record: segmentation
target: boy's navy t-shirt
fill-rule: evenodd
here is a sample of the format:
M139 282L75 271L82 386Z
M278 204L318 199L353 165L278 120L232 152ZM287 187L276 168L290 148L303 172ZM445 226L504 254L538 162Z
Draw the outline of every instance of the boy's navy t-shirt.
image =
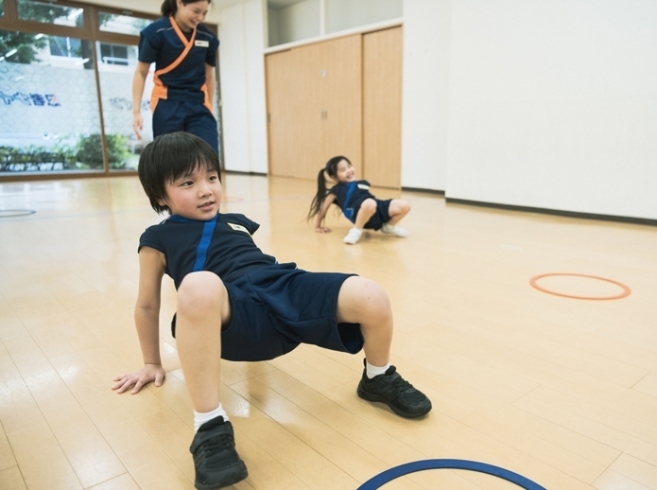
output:
M226 283L232 282L249 270L278 263L274 257L263 253L255 244L251 236L260 226L241 214L219 214L215 217L216 221L211 235L207 237L210 221L197 221L174 215L159 224L151 226L141 235L139 248L146 246L162 252L165 256L166 264L165 273L174 279L176 290L185 276L194 270L199 259L203 262L201 270L214 272Z

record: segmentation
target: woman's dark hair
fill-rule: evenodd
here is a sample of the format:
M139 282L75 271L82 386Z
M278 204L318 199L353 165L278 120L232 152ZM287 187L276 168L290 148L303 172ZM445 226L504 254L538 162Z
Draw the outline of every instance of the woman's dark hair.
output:
M144 148L140 157L138 168L138 176L151 205L156 212L170 211L168 207L160 202L167 199L166 185L185 175L189 174L199 167L204 167L209 171L216 171L221 176L218 155L208 143L193 134L185 132L176 132L158 136Z
M337 168L339 163L344 160L351 166L351 162L346 156L335 156L329 160L323 168L319 171L317 179L317 192L312 201L308 215L308 220L312 219L319 211L329 191L326 187L325 173L332 179L336 179L337 175Z
M177 0L164 0L161 6L161 12L162 16L167 17L174 15L177 11ZM183 5L187 5L191 3L195 3L203 0L182 0ZM208 0L208 4L210 4L212 0Z

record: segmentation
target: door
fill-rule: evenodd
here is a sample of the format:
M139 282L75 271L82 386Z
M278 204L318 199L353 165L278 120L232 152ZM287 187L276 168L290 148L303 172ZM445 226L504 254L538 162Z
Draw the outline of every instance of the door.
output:
M292 89L289 85L288 80L293 64L291 51L285 51L268 55L265 57L266 76L267 113L269 173L273 175L294 176L293 157L294 140L293 142L294 133L289 131L289 127L294 121L293 113L290 106L290 100L294 98Z
M353 164L358 178L362 178L362 132L363 128L362 113L362 36L358 34L322 43L323 55L322 81L323 113L323 125L322 129L323 143L322 166L331 158L338 155L346 156Z
M316 179L318 172L332 156L345 155L351 160L360 175L362 156L362 62L361 34L313 44L266 56L269 151L269 171L271 175Z
M396 27L363 35L363 175L372 185L397 189L401 187L401 94L402 72L402 27Z

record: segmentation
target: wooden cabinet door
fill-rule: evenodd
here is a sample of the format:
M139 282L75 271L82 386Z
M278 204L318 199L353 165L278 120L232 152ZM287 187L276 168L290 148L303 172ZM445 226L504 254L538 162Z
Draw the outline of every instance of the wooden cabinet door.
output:
M316 179L319 171L331 157L338 155L347 156L355 166L358 177L362 176L362 140L363 136L362 101L362 36L358 34L320 43L313 44L266 56L269 151L269 171L271 175Z
M362 75L362 36L359 34L321 43L323 64L322 69L323 126L322 131L323 139L322 152L324 165L332 156L343 155L349 158L355 168L357 177L362 178Z
M321 73L323 64L322 55L323 51L322 44L313 44L292 49L293 70L291 74L290 86L293 91L293 99L290 103L294 116L294 121L287 130L294 133L294 176L300 178L310 178L315 179L322 165L323 123L322 115L323 105L323 89Z
M363 175L372 185L393 188L401 188L401 94L402 72L402 27L396 27L363 35Z
M292 54L290 50L267 55L265 59L266 77L267 112L269 171L270 175L289 176L294 176L294 168L292 164L294 156L293 134L288 130L294 122L294 114L290 104L294 97L294 93L289 86L288 79L292 70Z

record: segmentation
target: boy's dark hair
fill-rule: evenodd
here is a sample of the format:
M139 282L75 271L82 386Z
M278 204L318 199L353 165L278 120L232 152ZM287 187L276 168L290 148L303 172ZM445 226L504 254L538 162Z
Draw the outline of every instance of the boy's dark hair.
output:
M343 159L351 166L351 162L346 156L335 156L329 160L323 168L319 171L317 179L317 192L312 201L307 218L309 220L313 218L319 211L329 191L326 186L325 172L331 179L335 179L337 175L337 166Z
M164 0L161 6L161 12L164 17L168 17L175 14L177 10L177 4L176 0ZM183 5L187 5L191 3L195 3L203 0L182 0ZM210 4L212 0L208 0L208 4Z
M170 211L168 207L159 203L167 198L166 185L184 175L191 174L197 167L204 167L211 171L216 171L221 179L220 166L218 156L210 145L200 138L190 133L180 131L158 136L144 148L140 157L138 168L138 173L141 184L150 201L151 205L156 212Z

